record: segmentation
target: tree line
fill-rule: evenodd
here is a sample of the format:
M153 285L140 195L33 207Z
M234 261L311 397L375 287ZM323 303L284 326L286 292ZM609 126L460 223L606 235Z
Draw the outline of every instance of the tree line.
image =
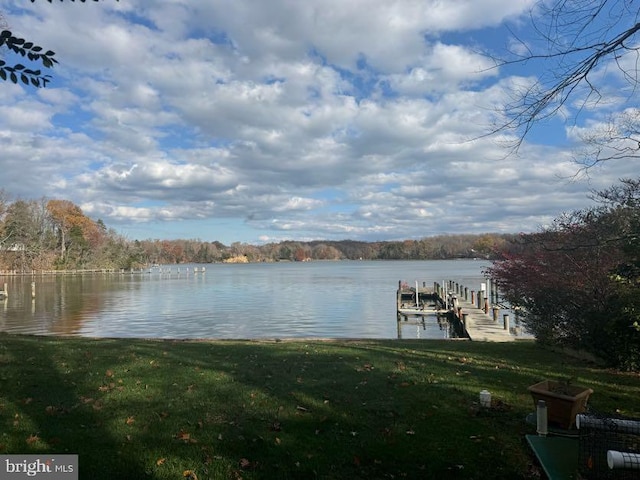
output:
M100 219L94 220L85 215L80 207L68 200L60 199L20 200L10 201L6 193L0 191L0 270L27 272L36 270L75 269L124 269L141 268L152 264L209 263L242 260L252 262L327 260L393 260L471 258L477 257L490 258L509 243L515 236L509 234L443 235L414 240L369 242L349 240L335 241L287 241L257 245L235 242L228 246L218 241L206 241L195 239L163 240L159 239L131 240L109 228Z

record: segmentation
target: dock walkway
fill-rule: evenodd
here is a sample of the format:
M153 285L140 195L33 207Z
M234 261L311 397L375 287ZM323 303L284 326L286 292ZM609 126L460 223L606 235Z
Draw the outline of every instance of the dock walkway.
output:
M461 313L466 316L466 329L470 340L480 341L505 342L516 341L517 337L504 328L504 323L494 321L491 315L485 313L484 310L479 308L470 302L463 299L458 299L458 307L462 309Z
M407 316L422 316L422 322L425 316L435 316L439 319L446 316L456 326L457 332L456 337L477 341L498 342L509 342L519 340L518 336L509 329L508 315L504 315L503 321L497 321L500 307L496 306L490 309L489 304L494 297L491 293L484 291L476 293L450 280L447 286L434 283L432 288L427 288L424 282L420 285L417 281L414 288L401 281L398 283L397 300L398 323L402 319L407 320ZM497 292L494 301L497 305ZM492 289L497 291L497 286ZM484 308L479 307L484 304Z

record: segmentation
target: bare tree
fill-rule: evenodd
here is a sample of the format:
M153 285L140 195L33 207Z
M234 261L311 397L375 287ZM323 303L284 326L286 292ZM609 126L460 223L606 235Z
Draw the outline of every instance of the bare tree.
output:
M516 130L519 136L514 146L516 150L536 123L573 109L576 119L584 109L622 95L629 102L636 99L638 83L638 62L640 58L640 5L632 0L555 0L551 2L540 0L529 14L538 42L518 38L509 58L497 60L497 66L524 65L536 67L539 77L533 84L522 85L504 110L507 120L494 131ZM585 135L592 148L586 164L617 158L635 156L639 153L637 139L638 110L627 110L625 114L611 118L608 130ZM616 78L618 83L614 92L608 89L606 79Z
M581 164L587 169L598 163L609 160L636 158L640 158L640 108L628 108L620 112L610 116L608 120L601 125L584 131L578 134L583 144L576 157L576 162Z

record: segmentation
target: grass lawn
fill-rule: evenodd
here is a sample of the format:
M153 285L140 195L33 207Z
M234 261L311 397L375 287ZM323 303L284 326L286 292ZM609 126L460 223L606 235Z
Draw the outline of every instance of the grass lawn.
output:
M81 479L246 479L271 478L370 479L399 478L522 479L542 475L523 437L536 429L524 420L534 405L526 387L543 379L573 377L574 383L594 389L589 405L600 411L640 416L640 376L611 371L543 349L528 341L504 344L460 341L401 340L325 341L306 340L275 342L229 341L203 342L13 336L0 334L0 453L78 453ZM482 410L478 404L479 390L490 389L494 406Z

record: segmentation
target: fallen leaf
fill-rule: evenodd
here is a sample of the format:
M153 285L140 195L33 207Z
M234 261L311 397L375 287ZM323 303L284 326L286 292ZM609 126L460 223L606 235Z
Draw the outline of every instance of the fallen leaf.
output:
M183 473L183 477L188 479L191 480L197 480L198 477L197 477L196 473L192 470L185 470Z
M26 440L26 443L30 445L31 445L39 441L40 439L41 438L37 435L35 435L31 434Z
M161 458L156 461L156 465L158 465L158 466L162 465L166 462L166 458Z
M135 423L135 418L132 416L130 416L126 419L125 423L128 425L133 425L131 424Z
M199 443L196 439L191 436L191 434L183 431L181 431L177 434L176 434L174 438L175 438L182 441L186 443Z
M110 369L105 372L105 376L110 377L108 378L113 377L114 374L112 370L111 371Z

